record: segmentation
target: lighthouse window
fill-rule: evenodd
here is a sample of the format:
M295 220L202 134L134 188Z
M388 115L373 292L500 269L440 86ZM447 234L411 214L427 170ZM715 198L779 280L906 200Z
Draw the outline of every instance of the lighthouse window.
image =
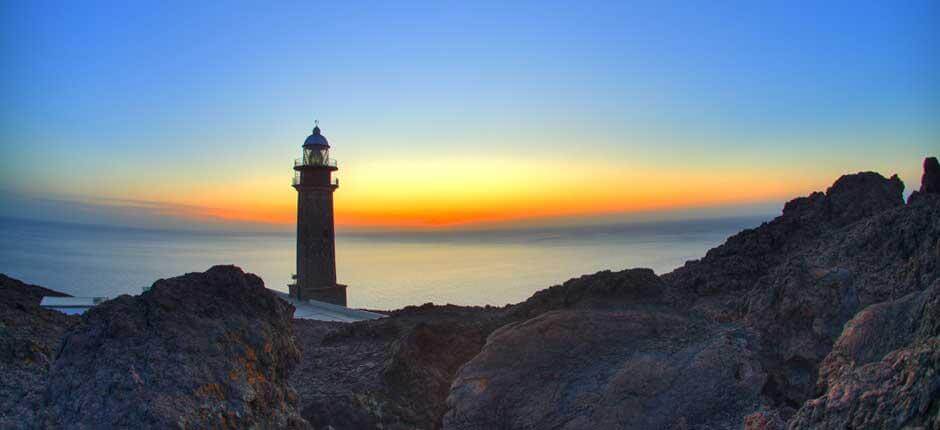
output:
M328 149L304 149L305 161L305 165L326 165L326 161L328 158Z

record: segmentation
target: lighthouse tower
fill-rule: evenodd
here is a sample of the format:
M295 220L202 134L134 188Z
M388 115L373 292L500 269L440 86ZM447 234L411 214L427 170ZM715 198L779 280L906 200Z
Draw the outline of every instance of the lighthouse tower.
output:
M338 187L338 180L331 177L333 172L338 170L336 161L329 157L329 144L317 124L303 145L303 157L295 160L293 186L298 192L296 267L295 282L289 285L290 295L298 300L314 300L346 306L346 285L336 284L333 203L333 193Z

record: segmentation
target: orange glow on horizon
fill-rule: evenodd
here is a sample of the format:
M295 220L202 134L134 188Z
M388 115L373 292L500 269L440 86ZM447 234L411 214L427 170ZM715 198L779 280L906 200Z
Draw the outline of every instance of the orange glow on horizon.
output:
M795 179L790 175L753 169L683 169L681 173L644 166L626 166L604 162L572 164L563 161L501 160L442 160L421 163L404 161L352 166L340 171L341 185L335 196L336 225L341 228L432 228L541 219L699 208L787 199L805 194L830 178L816 180L808 176ZM232 221L290 225L296 220L296 195L281 175L246 182L228 190L237 189L238 193L220 193L216 187L207 186L192 193L183 203L205 208L186 215Z

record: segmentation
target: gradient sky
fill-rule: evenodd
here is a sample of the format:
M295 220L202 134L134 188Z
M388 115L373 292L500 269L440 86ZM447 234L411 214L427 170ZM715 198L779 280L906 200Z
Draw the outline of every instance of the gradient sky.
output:
M167 226L249 224L286 227L294 221L296 198L290 183L292 161L317 118L332 144L342 183L334 199L340 227L426 227L558 219L628 218L640 214L738 212L777 207L786 199L825 188L842 173L867 170L899 174L910 190L918 185L921 159L940 151L940 2L859 2L646 2L418 3L392 6L383 3L155 2L4 2L0 6L0 215L73 221Z

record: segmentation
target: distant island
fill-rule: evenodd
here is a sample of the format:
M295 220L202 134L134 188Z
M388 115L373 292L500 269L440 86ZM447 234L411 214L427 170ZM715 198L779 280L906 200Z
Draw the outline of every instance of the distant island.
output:
M0 428L99 428L570 429L749 429L940 428L940 166L934 157L925 159L921 186L904 201L902 180L869 171L842 176L827 190L789 201L776 219L734 235L699 259L661 276L646 268L586 275L540 291L524 302L503 307L413 306L390 312L386 318L348 323L294 319L294 307L264 287L263 280L234 266L215 266L204 272L158 280L144 294L119 296L75 317L39 307L41 297L62 294L0 275Z

